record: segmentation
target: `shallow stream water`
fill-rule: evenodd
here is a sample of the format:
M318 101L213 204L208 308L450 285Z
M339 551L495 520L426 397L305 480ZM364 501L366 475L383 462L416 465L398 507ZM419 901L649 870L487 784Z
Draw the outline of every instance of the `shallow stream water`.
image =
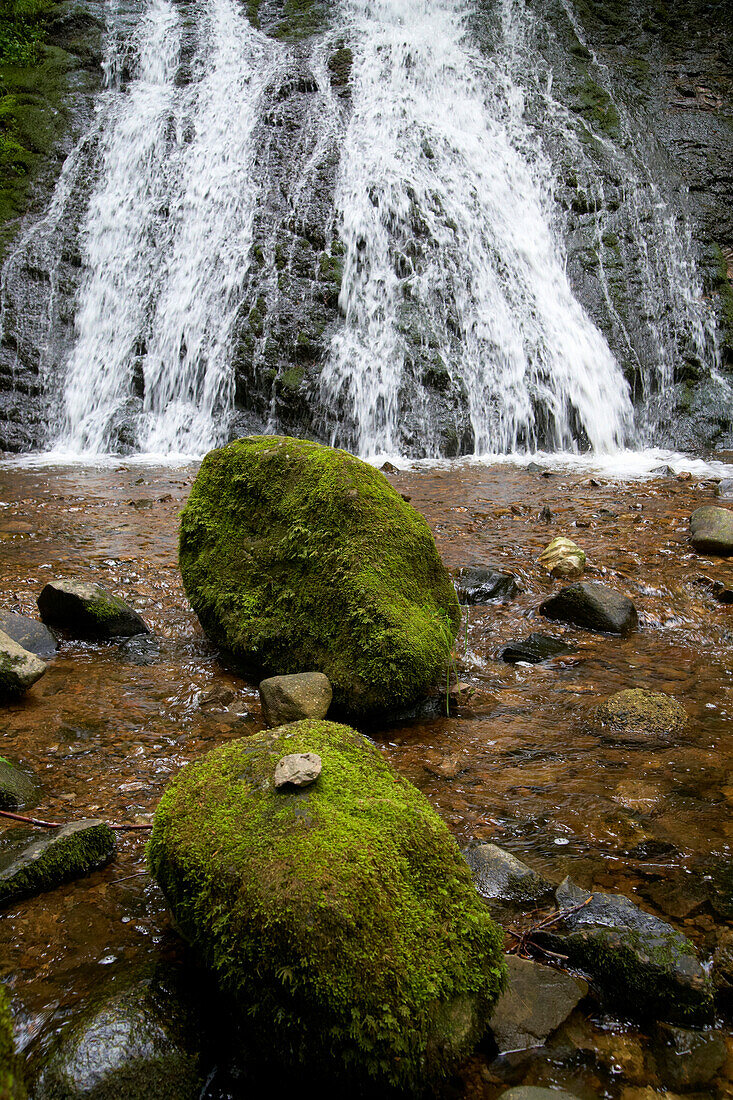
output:
M468 608L456 647L456 675L472 689L455 715L370 731L394 766L423 790L462 844L492 839L556 880L569 873L583 886L622 892L686 932L707 959L733 910L731 862L733 792L733 606L717 603L698 578L708 577L733 588L733 562L700 558L689 546L688 519L695 506L714 502L714 481L672 476L625 482L583 469L535 472L509 465L446 464L443 468L411 468L388 477L428 519L447 567L491 563L516 573L524 590L513 600ZM221 664L186 601L176 563L178 515L197 469L121 465L103 469L0 466L0 587L4 608L36 616L36 596L50 577L93 578L128 599L152 627L152 637L105 645L65 641L46 674L21 702L3 708L0 752L35 771L43 786L34 815L64 822L96 815L112 821L148 821L170 775L215 745L262 728L257 689ZM114 973L179 949L162 896L144 869L145 832L119 834L118 857L103 871L12 907L0 922L0 975L12 989L20 1044L30 1055ZM666 1088L655 1068L650 1038L622 1020L599 1016L581 1006L549 1045L530 1054L473 1058L456 1087L457 1096L495 1098L508 1083L564 1084L579 1096L647 1100ZM540 550L559 533L571 537L587 551L589 576L625 590L639 608L640 629L625 640L546 623L535 609L556 584L535 563ZM601 739L589 722L590 710L609 694L631 686L668 692L683 704L691 720L689 731L663 747L618 745ZM502 644L535 631L564 636L578 652L540 665L507 665L496 657ZM707 1096L733 1096L733 1039L728 1064ZM539 518L546 504L553 519ZM6 838L16 827L3 823Z

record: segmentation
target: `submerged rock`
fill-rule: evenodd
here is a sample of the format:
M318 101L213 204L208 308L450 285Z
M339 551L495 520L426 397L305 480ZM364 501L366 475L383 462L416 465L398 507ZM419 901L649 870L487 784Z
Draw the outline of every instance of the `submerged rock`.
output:
M536 1086L521 1085L510 1088L499 1095L498 1100L578 1100L577 1096L562 1089L547 1088Z
M307 718L320 719L325 718L332 700L332 689L329 680L323 673L313 672L306 672L297 674L271 677L262 681L259 686L261 704L266 725L273 727Z
M489 566L472 566L459 568L454 574L454 581L458 598L463 605L470 605L483 603L497 599L510 599L517 595L520 590L517 578L511 573Z
M36 785L31 778L4 758L0 756L0 809L12 811L32 804L36 796Z
M219 645L246 664L273 675L316 669L329 677L337 707L364 715L411 704L438 678L449 655L460 617L456 595L425 520L394 490L379 471L347 453L302 440L265 436L241 439L206 456L181 517L180 561L185 590L206 632Z
M34 654L24 649L5 633L0 630L0 701L17 698L24 694L46 671L47 665Z
M511 955L507 957L508 987L499 999L490 1019L490 1027L500 1054L530 1049L542 1045L551 1033L563 1023L588 991L588 985L584 980L519 957Z
M492 909L531 909L550 903L554 897L554 885L511 853L490 842L464 851L464 856L472 872L477 889L481 896L489 902Z
M419 791L393 771L376 747L348 727L328 722L305 721L229 743L186 767L168 787L157 809L149 849L150 866L169 902L179 927L214 973L221 989L237 1002L249 1033L280 1063L301 1066L313 1079L330 1072L335 1078L415 1089L446 1073L473 1048L504 985L503 937L476 893L468 869L447 829ZM315 751L324 763L319 782L301 790L274 789L273 771L283 754Z
M8 636L25 650L45 660L52 658L58 649L58 644L54 635L43 623L28 617L0 609L0 630Z
M44 622L62 629L75 637L101 639L132 636L149 633L148 628L141 617L120 598L110 593L99 584L69 580L61 580L48 583L39 595L37 603Z
M627 596L597 582L580 582L565 587L542 603L539 610L547 618L595 631L625 635L638 627L638 616L634 604Z
M507 643L499 652L499 657L506 662L511 663L521 662L534 663L539 663L557 656L571 654L576 652L576 647L569 645L564 640L533 632L527 638Z
M712 984L699 962L693 945L666 922L642 910L623 895L585 891L566 878L556 890L556 902L561 911L583 906L569 914L550 931L534 934L538 943L567 956L571 964L587 972L609 1000L623 1011L643 1019L660 1019L679 1024L707 1022L711 1018L713 1007Z
M717 556L730 556L733 552L733 510L712 506L704 506L693 512L690 519L691 541L693 546L696 551Z
M27 1095L22 1076L20 1061L15 1050L14 1032L8 994L4 985L0 982L0 1099L5 1100L26 1100Z
M24 841L16 848L11 847L3 851L0 867L0 906L7 906L24 897L53 888L70 879L90 873L106 865L113 856L115 849L114 833L107 824L97 819L86 819L52 831L36 840Z
M553 576L559 579L575 579L581 576L585 570L586 558L585 552L568 538L560 536L552 540L539 556L537 562Z
M661 1078L668 1087L684 1092L705 1089L711 1085L726 1061L727 1053L725 1038L720 1032L691 1030L663 1024L658 1027L655 1055Z
M663 741L675 738L689 726L688 714L675 699L663 693L639 689L625 689L610 697L596 709L595 715L613 741L636 742Z

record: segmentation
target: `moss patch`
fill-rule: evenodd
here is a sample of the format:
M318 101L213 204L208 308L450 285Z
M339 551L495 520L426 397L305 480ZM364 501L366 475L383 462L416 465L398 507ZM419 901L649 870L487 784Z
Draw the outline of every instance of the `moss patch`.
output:
M324 672L333 683L335 705L352 713L378 712L411 703L442 673L456 633L460 614L453 587L425 520L395 492L380 472L346 452L291 438L262 436L237 441L206 456L181 517L180 562L186 592L205 630L217 644L267 676L313 670Z
M107 824L100 821L83 821L65 827L27 847L13 861L11 852L6 854L7 863L0 872L0 905L6 906L24 897L53 888L62 883L83 874L87 874L105 865L112 857L115 847L114 834Z
M442 821L417 789L393 772L374 745L349 728L329 722L305 721L227 744L185 768L168 787L158 807L148 853L151 869L165 892L181 929L246 1015L248 1029L278 1059L319 1070L325 1064L347 1078L417 1089L429 1078L442 1076L477 1042L505 980L500 934L474 890L470 872ZM318 782L301 790L274 790L274 766L284 754L307 751L319 753L324 767Z

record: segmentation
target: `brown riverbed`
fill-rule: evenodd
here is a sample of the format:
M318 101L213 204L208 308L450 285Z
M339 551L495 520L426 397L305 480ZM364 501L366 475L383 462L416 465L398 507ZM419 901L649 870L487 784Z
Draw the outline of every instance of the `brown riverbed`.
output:
M627 483L588 473L556 471L549 477L510 466L455 466L443 469L415 469L389 476L428 519L447 567L490 562L518 574L524 590L512 601L470 608L457 645L457 675L473 689L455 716L377 730L375 735L393 765L423 790L461 842L493 839L557 880L569 872L583 886L622 892L683 930L708 958L733 909L730 849L733 838L733 606L718 603L697 580L704 575L733 588L733 563L700 558L688 544L688 518L694 507L714 501L714 482L668 477ZM177 516L196 470L121 465L113 469L0 467L0 590L5 608L34 616L36 597L50 576L98 580L130 601L148 621L155 638L105 646L65 641L48 671L23 701L2 710L0 752L31 768L43 784L36 815L62 821L93 815L116 821L148 821L166 782L182 765L220 743L262 727L256 687L225 668L201 632L185 598L176 565ZM163 900L144 870L144 833L120 834L118 856L105 871L13 907L0 925L0 975L12 988L20 1044L29 1054L113 974L177 947ZM528 1055L473 1059L459 1093L491 1100L509 1083L563 1084L581 1096L644 1100L665 1093L665 1081L655 1068L652 1039L630 1025L580 1009L547 1047ZM641 629L625 640L546 624L535 610L556 584L535 565L538 552L557 534L566 534L585 547L593 577L625 590L639 607ZM664 747L620 746L601 739L587 718L594 705L613 691L636 686L668 692L683 704L692 720L689 731ZM539 630L571 640L578 653L542 665L508 666L495 656L503 643ZM729 1063L702 1096L733 1096L733 1040ZM554 515L549 523L538 518L544 504Z

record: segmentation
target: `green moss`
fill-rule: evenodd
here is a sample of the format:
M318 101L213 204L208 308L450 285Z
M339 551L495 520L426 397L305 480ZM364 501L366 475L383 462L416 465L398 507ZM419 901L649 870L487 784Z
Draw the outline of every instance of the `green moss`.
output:
M613 695L597 708L597 716L603 723L620 732L637 732L650 735L659 734L668 735L677 734L686 728L689 723L686 711L676 700L666 694L642 689L626 689Z
M328 60L328 67L332 86L344 88L349 85L353 63L353 53L350 48L343 46L335 51Z
M589 77L587 77L582 85L575 85L570 88L570 94L573 98L572 109L580 115L595 128L599 129L609 136L614 137L618 135L620 121L617 109L604 89Z
M19 1060L15 1052L14 1031L9 999L6 987L0 982L0 1100L25 1100L27 1094L21 1078Z
M271 1052L274 1060L333 1068L335 1074L416 1091L431 1077L442 1077L478 1040L505 979L500 933L476 893L469 871L446 827L417 789L393 772L376 747L349 728L328 722L306 721L226 744L183 770L166 791L158 807L148 851L150 865L170 903L179 926L247 1017L247 1030ZM275 764L284 754L317 751L324 767L319 780L307 789L275 791L272 780Z
M108 825L101 822L94 824L81 823L78 827L68 826L50 838L44 838L30 849L26 849L18 859L0 871L0 905L7 906L24 897L53 888L66 881L104 866L112 856L115 845L113 832Z
M332 680L335 704L353 713L368 713L411 703L442 674L458 626L459 610L453 587L425 520L393 489L379 471L347 453L302 440L265 436L237 441L206 456L181 517L180 562L186 592L207 633L234 656L269 675L320 669Z
M272 37L289 42L296 42L308 37L322 30L326 26L328 11L326 4L315 0L285 0L283 11L283 17L271 31Z
M34 798L36 791L34 783L27 775L4 758L0 757L0 809L7 810L14 810L30 803Z
M288 370L283 372L278 379L278 389L294 392L298 391L303 380L305 372L303 367L293 366Z

